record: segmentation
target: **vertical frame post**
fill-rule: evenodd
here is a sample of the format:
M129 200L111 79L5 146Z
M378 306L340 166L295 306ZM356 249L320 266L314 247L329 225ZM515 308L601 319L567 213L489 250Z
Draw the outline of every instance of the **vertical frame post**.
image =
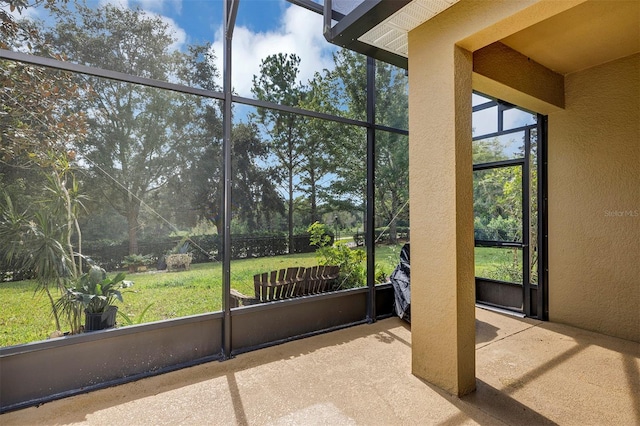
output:
M376 66L374 58L367 57L367 124L367 170L366 174L367 178L367 183L366 190L367 194L366 207L366 228L367 270L367 284L368 288L367 309L367 318L369 322L376 322L375 266L375 168L376 163L375 154L375 104L376 100L375 85Z
M536 301L531 300L531 268L530 245L530 234L531 230L530 215L531 210L530 203L531 194L530 183L530 161L531 139L531 130L527 129L525 133L524 162L521 168L522 178L521 188L522 218L522 268L523 288L524 292L523 299L524 314L530 317L532 314L532 306Z
M538 278L537 305L538 319L547 321L549 317L548 312L548 210L548 176L547 172L548 160L548 117L545 115L538 114L537 119L538 126L537 130L538 182L537 194L538 200Z
M232 349L231 330L231 304L230 293L231 287L230 280L231 237L230 233L231 221L231 199L232 177L231 147L232 113L232 83L231 79L232 63L232 41L239 0L225 0L223 4L224 10L223 14L225 34L224 41L223 64L223 91L224 95L223 116L223 137L224 179L222 207L223 235L223 267L222 276L223 280L222 287L223 317L223 339L222 346L224 359L230 358Z

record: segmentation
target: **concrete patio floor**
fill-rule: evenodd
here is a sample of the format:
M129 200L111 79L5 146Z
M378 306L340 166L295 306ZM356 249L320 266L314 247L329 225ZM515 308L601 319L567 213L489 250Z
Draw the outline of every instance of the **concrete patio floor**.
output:
M214 362L1 415L0 425L61 425L66 424L115 425L423 425L495 424L524 425L552 424L573 425L640 425L640 344L557 324L513 317L476 308L477 392L462 398L454 397L411 375L411 335L409 326L395 317L240 355L226 362Z

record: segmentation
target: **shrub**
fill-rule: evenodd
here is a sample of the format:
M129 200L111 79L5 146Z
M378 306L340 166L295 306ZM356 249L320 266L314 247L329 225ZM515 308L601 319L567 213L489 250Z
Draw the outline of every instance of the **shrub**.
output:
M138 267L151 265L155 261L151 255L144 255L134 254L125 256L123 260L122 265L131 269L132 267L134 270Z
M322 265L336 265L340 266L340 274L338 281L340 289L344 289L358 287L365 285L366 281L366 254L364 250L360 249L352 249L342 242L339 242L332 245L319 248L316 252L319 257L319 263Z
M358 248L352 249L346 244L342 242L333 243L332 239L328 234L328 227L315 221L308 229L311 244L317 247L316 253L319 259L319 264L324 265L336 265L340 266L340 275L338 279L338 289L345 289L363 286L366 282L366 252ZM382 282L386 281L386 273L383 268L376 264L375 277L375 282Z
M316 221L308 227L309 239L309 245L316 246L317 248L321 248L331 244L331 237L329 234L329 228L326 224L322 224Z

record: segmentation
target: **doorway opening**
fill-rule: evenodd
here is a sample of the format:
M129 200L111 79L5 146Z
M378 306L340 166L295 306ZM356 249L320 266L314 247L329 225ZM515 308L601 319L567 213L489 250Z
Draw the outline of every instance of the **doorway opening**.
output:
M530 112L509 103L478 93L473 93L473 172L476 303L541 319L547 319L546 215L546 116Z

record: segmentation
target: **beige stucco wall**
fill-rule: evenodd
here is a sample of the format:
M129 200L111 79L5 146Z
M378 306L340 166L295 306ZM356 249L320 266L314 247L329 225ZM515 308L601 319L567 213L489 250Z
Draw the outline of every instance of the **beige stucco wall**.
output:
M488 94L518 103L523 99L527 108L551 115L550 120L550 313L550 319L634 340L639 340L639 310L640 219L633 214L638 210L640 124L638 114L640 98L638 56L564 78L565 89L553 82L516 88L505 73L491 74L492 67L474 70L473 58L476 51L518 31L579 4L585 0L549 1L463 0L409 33L409 137L412 241L412 367L414 374L455 394L464 394L474 387L473 234L471 208L471 88L483 84ZM521 63L517 78L545 80L549 72ZM618 211L631 212L629 217L616 216ZM562 82L563 78L552 75L550 79Z
M409 33L409 124L410 184L412 240L412 370L414 374L454 394L461 395L475 388L475 301L473 240L471 130L471 97L474 80L472 52L582 1L542 2L535 0L508 1L504 0L463 0Z
M566 110L549 114L549 320L565 323L615 336L640 342L640 53L565 77L565 96Z
M411 242L412 272L412 370L414 374L456 395L463 395L475 389L475 337L473 241L473 212L471 134L471 106L470 102L472 67L471 54L465 50L451 48L440 51L438 64L427 61L421 64L420 84L415 86L410 73L410 86L421 88L410 92L410 195L412 202L410 214L413 232ZM429 56L416 55L413 63ZM439 98L441 102L432 102L431 97Z

